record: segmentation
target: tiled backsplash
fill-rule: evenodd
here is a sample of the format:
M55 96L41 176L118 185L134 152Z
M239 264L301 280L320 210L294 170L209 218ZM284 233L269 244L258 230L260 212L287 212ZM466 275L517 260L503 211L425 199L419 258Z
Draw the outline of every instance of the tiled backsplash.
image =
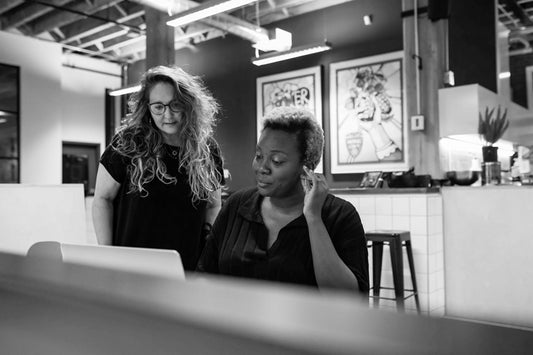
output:
M411 232L411 238L421 310L423 314L435 316L443 316L445 309L444 284L443 232L442 198L440 193L392 194L364 194L336 193L336 195L352 203L356 208L362 220L365 230L388 229L406 230ZM388 247L384 247L382 286L393 287L392 274ZM412 286L406 253L404 249L404 270L405 288L409 290ZM413 296L406 300L406 309L409 313L416 310ZM380 300L380 308L395 308L394 301ZM383 295L387 297L393 297L393 291L383 290ZM372 273L372 261L371 251L369 248L369 266Z

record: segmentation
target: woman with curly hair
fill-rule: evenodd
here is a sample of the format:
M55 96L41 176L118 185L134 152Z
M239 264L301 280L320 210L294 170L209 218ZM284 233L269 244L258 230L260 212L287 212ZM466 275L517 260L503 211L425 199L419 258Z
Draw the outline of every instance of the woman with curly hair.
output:
M323 132L311 113L299 107L282 107L271 110L264 118L263 130L257 144L252 166L256 179L256 187L235 192L229 197L216 220L198 264L198 271L281 282L301 284L320 288L339 288L354 291L365 296L369 290L368 267L368 255L364 230L359 215L352 204L328 193L328 187L324 177L313 172L320 160L324 143Z
M97 176L93 208L93 219L96 235L100 244L163 249L173 249L179 252L186 270L194 269L205 242L204 232L214 221L221 207L221 186L224 182L222 160L218 145L212 136L218 105L199 79L176 67L157 66L147 71L141 79L141 90L131 95L129 102L130 114L128 121L116 134L101 158Z

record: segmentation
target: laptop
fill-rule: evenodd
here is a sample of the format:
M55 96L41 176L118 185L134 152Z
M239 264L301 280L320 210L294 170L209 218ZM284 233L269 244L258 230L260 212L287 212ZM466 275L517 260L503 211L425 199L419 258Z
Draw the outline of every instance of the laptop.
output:
M69 244L52 241L42 241L34 244L30 247L27 253L27 257L42 257L69 263L79 264L116 270L146 274L180 280L185 280L185 274L181 258L178 252L174 250L142 248L97 245Z

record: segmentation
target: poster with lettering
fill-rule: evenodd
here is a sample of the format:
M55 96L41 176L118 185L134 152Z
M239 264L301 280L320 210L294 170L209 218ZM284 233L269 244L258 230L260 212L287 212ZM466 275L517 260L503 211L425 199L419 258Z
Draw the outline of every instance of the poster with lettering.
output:
M320 126L322 127L322 106L321 83L321 66L314 67L276 74L257 78L257 138L258 140L262 129L262 119L266 113L276 107L285 106L300 106L305 108L312 112ZM323 173L323 165L322 160L314 171Z

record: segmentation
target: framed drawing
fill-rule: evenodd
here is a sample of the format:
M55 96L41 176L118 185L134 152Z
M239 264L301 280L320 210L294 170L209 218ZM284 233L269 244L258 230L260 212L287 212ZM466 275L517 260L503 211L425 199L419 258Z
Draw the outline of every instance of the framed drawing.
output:
M529 110L533 109L533 66L529 66L525 68L526 81L527 91L527 103Z
M360 183L359 187L366 188L374 188L378 187L380 179L381 175L382 177L382 172L378 171L374 171L370 172L366 172L363 177L363 178Z
M262 119L266 113L276 107L285 106L299 106L304 107L313 113L320 126L322 127L322 105L321 82L321 66L308 68L257 78L257 139L259 139L262 126ZM323 165L322 160L314 171L323 172Z
M385 54L330 64L330 116L331 170L332 174L354 173L379 170L384 171L406 170L408 166L407 155L407 122L405 113L403 51Z

